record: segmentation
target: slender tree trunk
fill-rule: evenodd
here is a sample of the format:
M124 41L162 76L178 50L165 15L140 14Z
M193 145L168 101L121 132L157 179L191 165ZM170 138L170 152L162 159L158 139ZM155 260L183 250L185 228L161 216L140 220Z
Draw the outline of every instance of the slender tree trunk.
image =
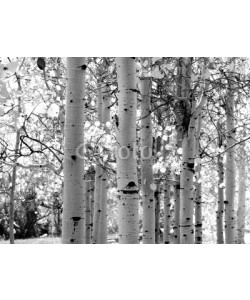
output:
M19 148L20 138L20 130L18 129L16 134L15 153L15 157L13 163L14 164L12 172L12 182L10 196L9 218L9 230L10 244L14 244L14 203L15 197L16 179L16 173L17 169L16 164L18 157L17 158Z
M171 214L170 209L171 205L170 198L170 189L171 185L170 184L170 177L171 173L169 167L166 172L166 177L167 177L164 183L163 192L164 211L164 223L163 242L165 244L170 244L170 240L171 218Z
M195 243L198 244L202 244L202 186L200 178L201 169L200 154L200 148L199 141L202 119L201 121L201 116L200 114L197 121L197 125L196 138L195 136L196 142L196 150L195 148L197 161L196 170L196 179L197 179L195 184L196 188L195 195Z
M98 90L97 101L97 120L101 123L102 123L103 113L103 96L101 83L98 82L97 87L98 85L97 90Z
M18 154L20 142L20 137L21 129L17 128L15 145L15 149L14 154L15 154L13 162L14 166L13 165L12 176L12 182L10 194L10 198L9 215L9 230L10 244L14 244L14 205L15 199L16 179L17 168L16 164L18 159ZM21 110L21 97L18 97L18 112L20 116ZM22 90L20 80L20 79L17 74L16 76L18 85L18 90L20 91Z
M157 188L154 194L155 200L155 244L160 244L160 197L161 193L159 184L157 184Z
M185 102L185 108L183 118L183 129L182 152L181 182L181 190L180 197L181 201L180 205L181 209L180 225L181 239L181 243L186 244L193 244L194 240L194 226L193 222L194 204L193 176L195 172L194 167L195 141L195 119L191 117L191 107L195 107L195 103ZM183 87L185 91L185 96L189 97L191 86L190 87L191 69L191 58L185 58L183 65L183 75L185 79L185 82ZM192 102L195 99L191 99Z
M94 207L93 226L93 244L98 244L100 239L99 240L100 235L99 228L100 228L99 223L100 225L101 215L101 200L102 196L101 192L102 192L101 188L102 184L102 178L103 168L98 164L97 163L95 170L95 180L94 199Z
M141 102L141 180L142 192L143 214L142 225L143 223L143 234L142 238L144 244L155 244L155 205L154 192L150 186L153 182L153 174L152 167L153 163L152 150L152 126L150 113L151 107L151 97L150 99L151 82L150 78L146 77L140 78L140 92L142 97Z
M119 243L124 244L135 244L139 243L139 209L138 188L137 165L135 154L136 146L136 123L137 101L137 97L135 81L135 58L116 58L117 76L119 93L118 94L118 115L116 119L117 147L117 175L118 197L119 223Z
M84 164L83 155L78 155L80 151L83 151L84 139L84 117L85 95L85 73L86 67L85 58L67 58L67 75L68 79L67 86L66 109L65 130L64 163L64 182L63 205L62 239L62 243L79 244L84 243Z
M101 199L100 208L101 212L100 213L99 232L99 238L98 240L100 244L106 244L107 242L107 199L108 185L108 181L107 172L104 168L103 171L101 179Z
M246 157L246 152L244 148L245 144L244 142L240 147L240 156L238 166L238 177L239 183L238 200L237 221L237 243L243 244L245 243L244 239L245 231L245 226L246 206L246 161L245 163Z
M155 244L160 244L161 240L161 234L160 217L161 199L161 189L160 182L161 181L157 180L156 187L156 189L154 193L155 199ZM161 151L161 141L162 143L161 137L156 135L155 142L155 152L154 154L155 158L155 162L159 161L158 160L157 152L158 153L162 152ZM161 122L161 120L159 117L159 122ZM159 175L159 170L158 173Z
M226 244L231 244L235 243L235 214L234 209L235 187L236 183L235 182L235 148L231 147L235 142L234 114L234 92L233 90L234 86L230 82L229 96L226 103L226 120L227 142L227 146L232 148L229 148L226 154L226 190L225 213L225 236ZM230 76L231 80L233 80L233 76L231 73Z
M91 213L92 215L91 206L91 188L92 190L91 181L91 174L86 174L85 181L85 244L91 244L92 228L92 220Z
M223 224L224 204L224 185L223 187L224 181L224 175L223 156L219 155L217 160L218 174L218 201L216 215L217 236L217 244L223 244L224 242L224 231ZM217 122L218 134L218 147L221 148L223 144L223 142L221 132L221 125L219 121Z
M105 85L102 89L103 98L102 113L103 111L102 118L102 122L105 124L110 121L110 97L108 93L108 87L106 86Z
M180 244L180 176L179 174L175 174L174 194L174 244Z

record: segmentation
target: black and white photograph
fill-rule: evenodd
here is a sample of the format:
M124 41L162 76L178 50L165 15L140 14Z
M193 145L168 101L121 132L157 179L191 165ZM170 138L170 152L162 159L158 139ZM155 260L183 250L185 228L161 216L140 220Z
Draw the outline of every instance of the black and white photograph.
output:
M2 57L0 67L1 81L0 100L1 126L0 130L1 162L0 182L1 186L0 235L2 243L19 243L114 244L239 244L250 243L250 210L248 185L250 112L250 59L245 57L8 57Z
M0 208L1 298L6 299L31 300L84 298L93 300L176 299L195 300L228 299L247 299L250 263L250 191L249 187L250 115L250 71L249 10L246 1L231 2L221 1L115 1L24 1L1 2L0 69Z

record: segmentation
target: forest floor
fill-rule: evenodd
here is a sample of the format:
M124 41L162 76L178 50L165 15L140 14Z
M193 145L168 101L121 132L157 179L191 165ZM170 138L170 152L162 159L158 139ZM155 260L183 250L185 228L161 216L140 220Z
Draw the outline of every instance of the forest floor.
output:
M15 240L15 244L60 244L61 242L61 238L59 237L41 237L39 238L21 239L19 239ZM250 244L250 233L246 233L245 236L245 244ZM108 240L108 244L115 244L118 242L112 237ZM0 239L0 244L9 244L9 240L6 240ZM213 241L209 240L204 240L204 244L214 244Z

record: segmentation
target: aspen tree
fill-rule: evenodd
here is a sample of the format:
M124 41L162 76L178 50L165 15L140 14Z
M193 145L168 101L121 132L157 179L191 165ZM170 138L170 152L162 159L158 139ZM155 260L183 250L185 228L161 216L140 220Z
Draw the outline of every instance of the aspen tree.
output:
M150 78L146 77L141 77L140 80L141 107L141 168L141 181L142 193L143 213L142 222L143 230L143 234L142 238L144 244L155 244L155 207L154 190L151 188L153 183L153 174L152 167L153 163L152 150L153 143L152 138L152 125L150 113L151 107L151 97L150 99L151 82Z
M108 91L108 87L106 86L105 85L102 89L103 100L102 104L103 102L102 109L102 122L105 124L110 121L110 97Z
M101 198L102 196L101 191L103 169L102 166L98 163L97 162L95 169L95 179L94 198L94 204L93 223L93 235L92 240L93 238L93 244L98 244L99 242L99 236L100 238L99 230L100 226L99 226L101 218Z
M201 122L202 124L201 114L200 114L197 119L197 129L195 134L196 144L195 149L197 161L196 166L195 173L196 171L196 180L195 184L196 188L195 193L195 243L198 244L202 244L202 189L200 177L201 170L200 153L199 136L200 138Z
M66 108L65 131L64 158L64 180L63 203L62 241L63 243L78 244L84 243L84 171L84 161L79 154L79 151L83 149L84 141L84 118L85 96L85 75L86 65L85 58L67 58L67 85Z
M124 244L135 244L139 243L139 213L138 188L137 165L135 154L136 150L136 123L137 101L137 94L135 80L135 76L136 72L135 67L135 58L130 58L125 57L121 58L116 58L116 62L118 86L118 116L116 116L117 151L117 176L118 198L119 224L119 243Z
M233 85L234 78L232 72L230 72L229 93L226 103L226 136L228 149L226 155L226 190L225 213L225 240L226 244L233 244L235 241L235 216L234 207L235 187L236 183L235 182L235 147L231 147L235 142L235 137L234 114L234 83ZM234 69L235 71L235 64Z
M194 164L195 142L194 136L195 128L195 119L191 117L191 107L195 107L194 103L189 103L194 101L193 97L192 99L186 101L182 103L185 107L183 119L183 128L182 151L181 183L180 204L180 208L181 214L180 219L180 223L181 243L188 244L192 244L194 240L193 213L194 202L193 193L193 184ZM182 65L182 73L184 81L182 87L184 90L184 95L189 99L191 88L190 78L191 78L191 58L185 58Z
M166 180L164 181L163 194L164 212L164 223L163 242L165 244L169 244L170 242L170 229L171 229L170 225L171 217L170 208L171 204L170 199L170 187L171 189L170 180L170 176L171 174L170 169L169 167L166 171ZM164 154L164 156L166 160L166 156Z
M201 93L198 104L193 91L191 94L191 76L192 68L191 70L192 59L186 57L183 64L184 86L184 95L188 98L184 103L184 113L182 122L183 124L182 155L181 180L181 216L180 220L181 234L181 243L190 244L194 243L194 226L193 222L194 206L194 197L193 176L195 172L194 165L195 148L196 136L195 137L197 119L201 113L202 109L206 102L206 97L203 90L207 90L209 83L207 79L206 70L204 66L203 73L204 83L201 87Z
M99 81L97 84L97 92L98 90L97 99L97 120L101 123L102 123L103 109L103 96L101 84Z
M218 176L218 201L216 214L216 218L217 238L217 244L223 244L224 242L223 218L224 210L224 173L223 158L222 154L218 156L217 160ZM217 122L218 138L218 146L220 149L223 145L222 135L221 130L221 125L219 121Z
M10 244L14 244L14 207L15 197L16 181L17 165L19 145L20 145L20 139L21 129L17 127L15 146L14 154L15 154L13 162L14 164L12 172L12 181L10 195L9 215L9 230ZM18 91L22 91L19 75L16 75L18 86ZM21 97L18 97L18 112L20 115L21 111Z
M239 184L238 193L238 199L237 220L237 242L241 244L244 244L245 226L246 206L246 161L245 163L246 158L245 143L244 141L239 147L239 151L238 172L238 180Z
M180 173L177 169L175 172L174 193L174 228L173 226L174 232L174 243L176 244L180 244ZM177 113L176 115L177 123L178 123L175 127L175 148L178 150L182 148L182 126ZM176 85L176 93L178 97L182 97L183 96L182 87L182 66L181 63L179 67L178 65L178 73ZM180 155L177 151L176 155L178 160L180 159Z
M107 172L103 167L103 170L101 178L101 195L100 212L99 231L98 243L102 244L106 244L107 242L107 199L108 185L108 181Z
M180 173L177 169L175 172L174 194L174 225L173 230L174 228L174 243L176 244L180 244L180 187ZM175 148L177 149L176 155L178 160L180 159L180 155L177 150L183 148L182 147L182 134L183 132L182 127L182 123L179 117L179 113L176 113L177 124L175 127ZM180 63L177 70L178 74L176 82L176 93L178 97L182 97L183 95L183 88L184 82L182 74L182 60L180 60Z
M91 200L92 192L91 194L92 186L92 177L90 173L89 173L85 175L85 243L87 244L91 244L92 228L92 219L91 202L92 198Z
M157 180L156 185L156 189L154 193L155 201L155 244L160 244L160 236L161 234L160 221L161 195L161 188L159 180ZM161 149L161 137L159 136L155 138L155 159L156 163L158 161L158 157L157 154L160 153ZM160 171L158 169L158 175ZM160 117L158 120L160 121Z
M103 167L98 164L96 166L95 178L94 203L93 231L93 244L107 243L107 195L108 181L106 172ZM97 120L101 123L106 123L109 119L109 109L104 105L103 88L101 82L98 82L98 86L97 109ZM107 99L105 103L106 105L108 100ZM99 148L98 151L99 153Z

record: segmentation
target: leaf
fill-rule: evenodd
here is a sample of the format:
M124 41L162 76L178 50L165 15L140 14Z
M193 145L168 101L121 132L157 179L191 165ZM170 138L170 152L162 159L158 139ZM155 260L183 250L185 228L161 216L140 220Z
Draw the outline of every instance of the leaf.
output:
M60 110L59 106L57 104L53 103L48 109L47 112L48 116L52 118L57 118L59 114Z
M162 58L163 57L153 57L152 59L152 63L154 63Z
M12 62L8 63L6 66L5 64L5 68L7 68L7 71L13 73L15 73L19 65L19 63L17 62Z
M160 170L161 173L166 173L166 167L162 167Z
M159 66L156 66L151 73L151 76L158 79L162 79L164 76L165 75L161 72L160 71Z
M5 111L3 106L0 106L0 116L4 115Z
M173 147L170 145L168 143L165 147L165 150L169 151L169 152L173 150Z
M197 81L197 77L198 79L197 75L196 75L192 73L191 76L191 81L193 82Z
M140 71L142 67L140 62L136 62L136 70L139 71Z
M150 186L151 190L155 191L157 188L156 184L155 183L151 183Z
M159 169L159 165L158 164L154 164L153 167L153 171L155 174L158 173Z
M234 69L234 62L231 62L231 63L228 68L229 68L229 70L231 73Z
M17 129L20 129L21 128L23 124L25 119L24 118L20 116L20 118L19 116L16 120L16 125Z
M6 87L6 83L4 81L2 84L0 95L2 98L10 99L10 95Z
M177 153L180 155L182 155L182 148L178 148Z
M204 74L204 79L209 79L210 77L210 71L208 68Z
M225 187L225 183L223 181L219 186L219 188L224 188Z

